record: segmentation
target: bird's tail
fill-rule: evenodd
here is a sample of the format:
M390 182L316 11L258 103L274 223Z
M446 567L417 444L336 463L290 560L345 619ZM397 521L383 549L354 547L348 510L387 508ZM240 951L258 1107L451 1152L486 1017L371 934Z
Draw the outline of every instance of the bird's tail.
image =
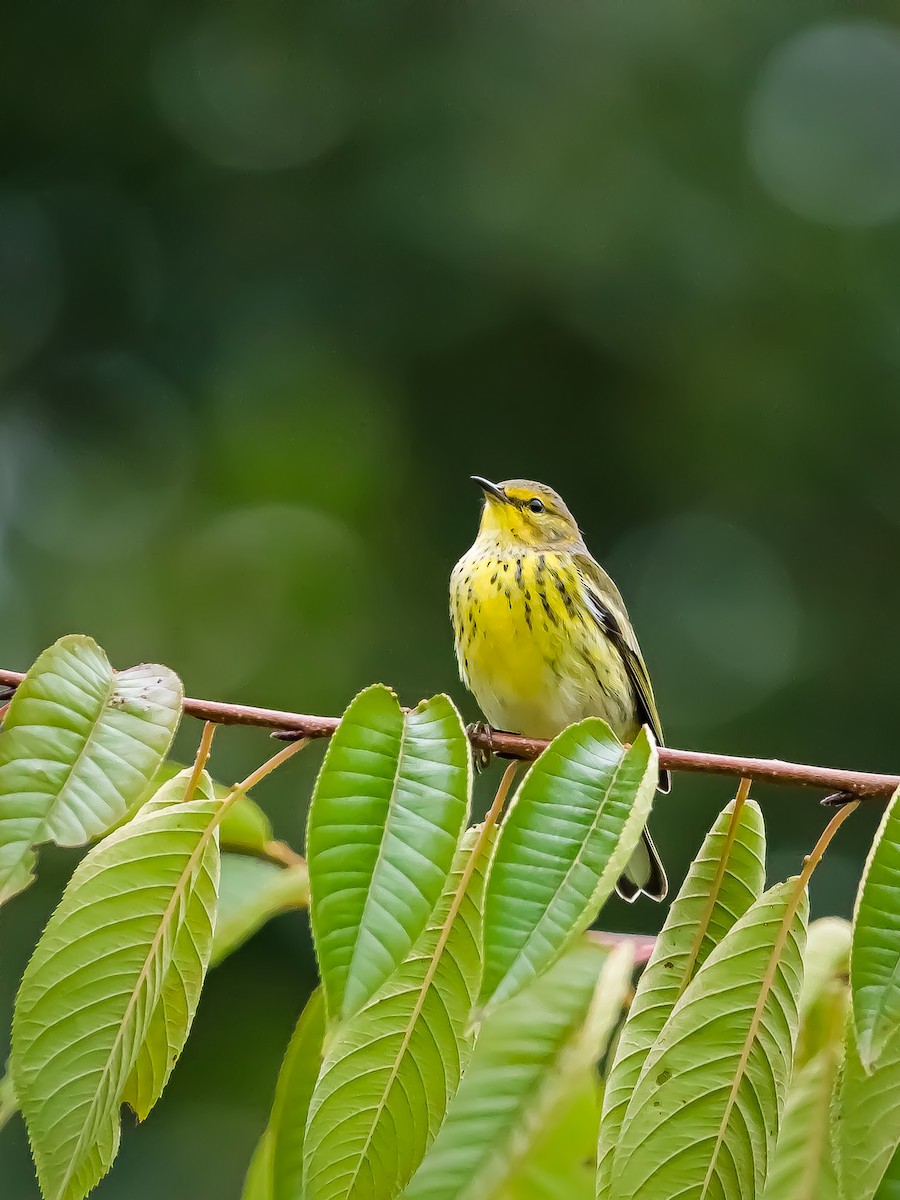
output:
M644 828L640 842L616 886L617 894L631 904L642 893L657 901L661 901L667 896L668 886L666 874L655 846L647 828Z

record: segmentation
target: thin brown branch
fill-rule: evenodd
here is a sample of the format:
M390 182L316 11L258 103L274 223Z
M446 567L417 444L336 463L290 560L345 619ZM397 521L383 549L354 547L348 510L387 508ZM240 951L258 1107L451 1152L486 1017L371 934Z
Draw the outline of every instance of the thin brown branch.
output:
M670 771L743 777L754 781L784 786L802 786L833 792L843 792L859 798L888 798L900 785L900 776L799 764L775 759L752 758L665 747L659 750L660 766ZM340 718L309 715L280 710L186 698L183 709L189 715L217 724L257 726L275 731L275 736L288 740L332 737L340 722ZM470 737L473 745L506 758L532 760L542 752L548 742L497 731L486 732L471 730ZM25 678L22 673L0 669L0 684L14 688Z

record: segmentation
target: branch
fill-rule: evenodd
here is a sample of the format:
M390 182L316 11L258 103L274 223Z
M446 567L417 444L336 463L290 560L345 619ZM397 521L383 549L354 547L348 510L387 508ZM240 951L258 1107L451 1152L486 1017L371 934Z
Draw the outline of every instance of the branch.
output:
M634 962L636 966L646 966L655 948L657 940L655 936L636 934L618 933L591 929L587 933L587 938L592 942L610 950L623 943L630 944L634 955Z
M785 786L800 786L847 794L848 798L889 798L900 785L899 776L798 764L775 759L751 758L659 747L660 767L674 771L750 778L755 781ZM340 718L308 715L286 711L186 698L184 702L184 713L214 724L257 726L275 731L275 736L287 740L331 737L339 726ZM545 740L528 738L478 727L469 730L470 739L475 747L509 758L528 760L536 759L548 744ZM14 690L25 677L22 673L0 669L0 683Z

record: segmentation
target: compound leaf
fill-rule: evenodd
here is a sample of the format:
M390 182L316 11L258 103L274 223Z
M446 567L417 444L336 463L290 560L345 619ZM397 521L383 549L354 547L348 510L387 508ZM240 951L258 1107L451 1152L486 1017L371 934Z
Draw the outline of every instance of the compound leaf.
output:
M849 922L839 917L825 917L811 922L809 927L805 963L804 982L801 997L801 1017L805 1016L819 1001L831 981L848 974L852 930Z
M849 999L848 979L851 927L848 921L833 916L813 921L809 927L806 952L804 958L804 981L800 1004L800 1029L795 1056L795 1069L803 1066L827 1047L842 1040Z
M847 1020L844 1042L844 1059L835 1093L832 1114L834 1157L841 1197L845 1200L871 1200L879 1191L879 1186L900 1144L900 1032L890 1039L871 1072L866 1071L856 1046L854 1022L850 1013Z
M631 978L633 955L628 944L608 953L596 945L576 944L545 974L495 1010L482 1029L473 1057L441 1130L406 1192L403 1200L493 1200L509 1188L516 1177L527 1173L527 1162L547 1125L574 1093L584 1100L584 1090L621 1010ZM566 1131L557 1131L561 1141Z
M439 903L426 930L401 967L360 1010L334 1030L312 1100L306 1134L304 1179L307 1200L392 1200L408 1182L444 1120L448 1104L455 1094L472 1046L468 1027L480 972L479 938L483 877L479 857L445 941L443 934L472 849L475 830L467 833Z
M211 965L216 965L240 946L272 918L282 913L307 907L309 898L309 879L306 864L284 866L246 854L222 853L218 911Z
M889 1040L900 1027L900 906L896 903L900 885L900 788L888 804L866 862L855 908L850 964L852 1006L856 1030L856 1047L865 1070L872 1069Z
M798 898L796 877L772 888L756 901L718 944L675 1005L668 1020L646 1060L625 1115L613 1159L611 1193L617 1200L670 1196L708 1200L741 1200L761 1194L772 1155L789 1080L797 1030L808 903L805 888Z
M643 729L627 753L602 719L590 718L563 730L531 766L504 820L490 868L485 900L483 1004L501 1002L549 967L587 926L607 899L636 846L648 816L658 777L656 747Z
M734 800L722 812L703 843L668 914L649 961L641 977L607 1079L604 1094L598 1153L598 1196L608 1196L613 1156L625 1113L649 1051L662 1030L685 986L726 934L760 896L765 882L765 834L762 814L754 801L747 801L740 809L726 868L695 963L691 959L697 928L705 913L733 817Z
M555 1109L547 1115L547 1124L534 1132L525 1153L510 1165L509 1174L491 1200L594 1200L595 1155L599 1117L600 1091L599 1080L585 1074L565 1096L561 1096Z
M187 772L168 783L133 819L94 847L77 867L28 964L17 997L13 1021L11 1069L45 1200L81 1200L108 1170L119 1147L119 1105L126 1100L142 1118L157 1099L184 1044L195 1011L212 945L219 860L214 818L220 802L209 797L181 803ZM201 794L212 796L208 778L201 782Z
M135 804L164 760L180 719L183 694L179 678L164 666L142 665L115 674L101 648L89 637L69 634L41 653L13 696L0 733L0 904L26 887L32 880L37 846L48 841L66 847L83 845L115 826Z
M253 852L263 852L274 836L270 819L250 794L243 794L231 803L219 826L219 842L222 850L232 849ZM167 782L181 772L189 768L189 764L180 763L170 758L161 764L134 806L134 811L148 800ZM232 789L213 778L213 791L216 797L224 799Z
M835 1044L822 1051L795 1074L790 1087L777 1139L774 1157L763 1194L763 1200L838 1200L837 1180L832 1160L830 1141L830 1105L839 1057L839 1044Z
M349 705L326 753L311 803L307 840L312 926L329 1019L344 1019L360 1008L401 964L425 928L440 897L468 811L471 776L470 746L458 714L448 697L437 696L404 715L392 691L380 684L362 691Z

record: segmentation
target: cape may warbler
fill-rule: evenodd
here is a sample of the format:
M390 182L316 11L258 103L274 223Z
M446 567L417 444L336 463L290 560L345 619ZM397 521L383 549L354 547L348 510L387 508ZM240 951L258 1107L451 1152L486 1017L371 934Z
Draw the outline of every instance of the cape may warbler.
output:
M461 677L493 727L530 737L551 738L568 725L591 715L603 718L622 741L631 742L645 723L661 744L661 726L647 669L618 588L588 551L577 524L559 494L543 484L517 479L498 484L473 476L484 492L485 502L476 542L453 569L450 588L450 610ZM667 893L666 874L647 829L616 890L630 902L642 893L661 901ZM660 772L659 790L669 791L669 772Z

